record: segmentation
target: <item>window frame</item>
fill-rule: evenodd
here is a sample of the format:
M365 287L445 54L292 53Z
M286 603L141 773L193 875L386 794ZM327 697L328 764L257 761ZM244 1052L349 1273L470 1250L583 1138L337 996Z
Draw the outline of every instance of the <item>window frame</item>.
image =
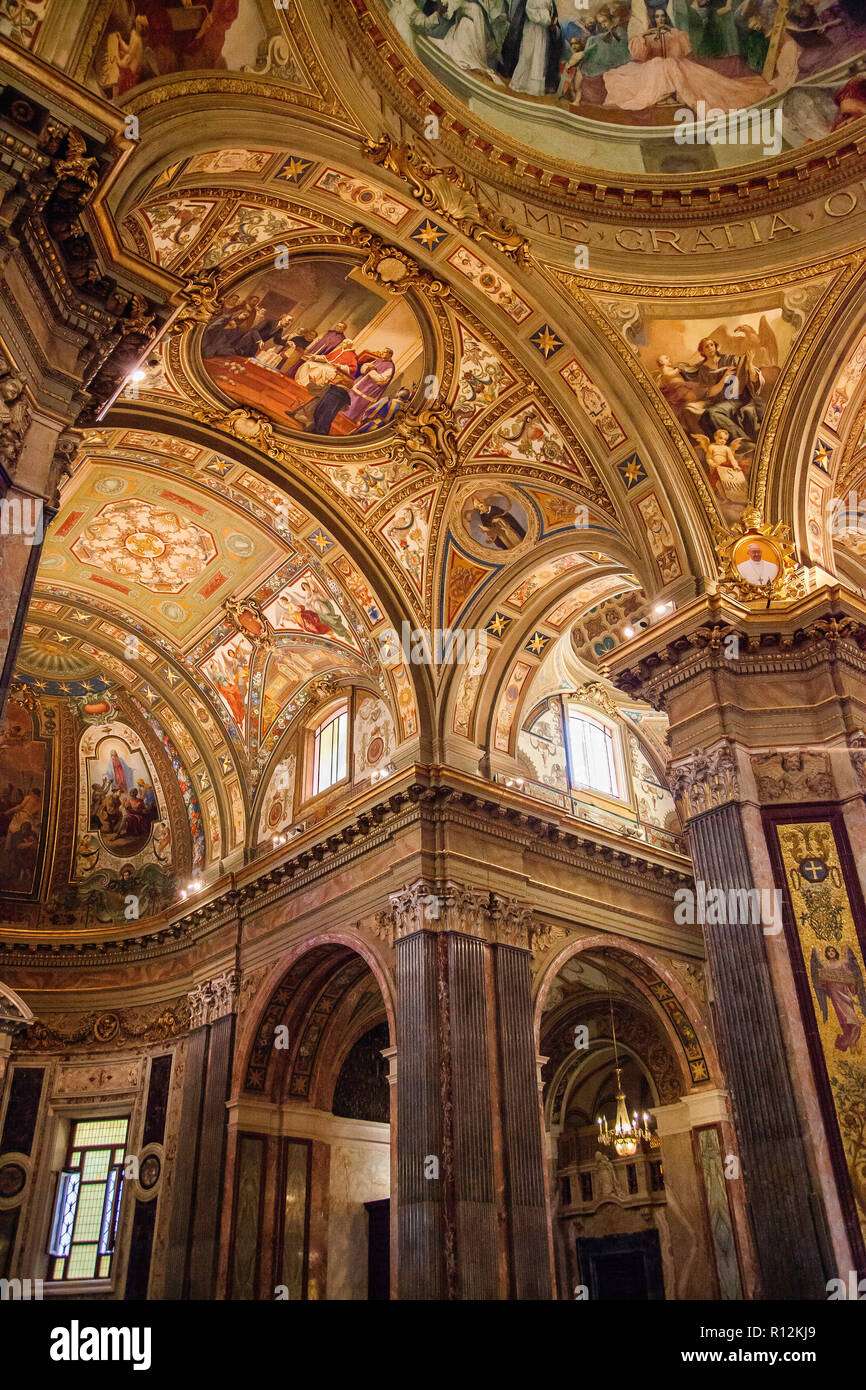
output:
M48 1265L46 1282L60 1290L86 1287L90 1285L112 1286L117 1270L125 1183L124 1164L130 1150L130 1135L133 1124L133 1115L128 1110L114 1113L81 1113L62 1116L63 1133L57 1137L63 1144L61 1166L53 1171L55 1180L48 1213L48 1226L44 1249ZM75 1241L83 1185L94 1186L93 1180L86 1184L81 1181L87 1154L106 1151L111 1153L104 1180L100 1180L103 1190L96 1240ZM74 1142L79 1126L92 1123L111 1123L124 1120L126 1128L123 1140L91 1144ZM59 1236L62 1216L61 1203L74 1179L78 1179L75 1206L66 1254ZM93 1273L68 1275L69 1261L75 1246L96 1244ZM73 1167L72 1159L74 1152L82 1155L78 1166ZM99 1272L103 1259L108 1259L108 1269ZM58 1271L55 1262L64 1260L64 1267ZM114 1161L116 1150L121 1150L120 1160ZM114 1174L114 1189L108 1197Z
M565 701L565 744L569 785L572 795L586 795L628 805L630 801L623 757L621 734L617 725L594 709L590 710L576 701ZM608 741L608 759L613 787L612 791L578 781L576 776L574 752L571 729L572 719L575 723L584 722L601 730Z
M315 722L308 726L306 744L306 769L305 776L306 800L311 801L325 796L335 788L349 782L351 778L352 758L352 703L350 695L344 694L322 710L317 711ZM345 716L345 765L342 777L338 776L324 787L320 786L319 767L321 731Z

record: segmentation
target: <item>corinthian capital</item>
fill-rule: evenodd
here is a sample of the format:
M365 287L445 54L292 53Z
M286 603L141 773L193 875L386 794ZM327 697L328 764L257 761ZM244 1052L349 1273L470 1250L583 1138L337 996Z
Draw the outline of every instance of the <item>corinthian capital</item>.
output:
M522 901L491 893L490 914L492 937L498 944L529 948L535 921L532 909Z
M736 799L739 794L738 774L734 752L727 740L723 740L711 749L697 749L690 757L673 762L668 767L668 781L681 818L684 822L703 812Z
M193 1029L212 1023L234 1011L237 1003L239 980L237 972L233 970L218 975L209 981L203 982L188 993L190 1008L190 1025Z

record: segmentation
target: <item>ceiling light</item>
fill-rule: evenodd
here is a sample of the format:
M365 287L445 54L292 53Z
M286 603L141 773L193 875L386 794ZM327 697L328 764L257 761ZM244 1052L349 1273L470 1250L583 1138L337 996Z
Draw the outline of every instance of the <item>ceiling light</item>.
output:
M624 636L627 638L632 638L634 635L634 630L630 625L624 629Z

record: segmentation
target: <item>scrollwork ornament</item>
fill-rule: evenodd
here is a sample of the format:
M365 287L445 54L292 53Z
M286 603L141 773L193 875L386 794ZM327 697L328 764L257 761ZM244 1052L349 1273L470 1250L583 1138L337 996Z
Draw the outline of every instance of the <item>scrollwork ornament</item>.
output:
M177 294L182 306L173 326L179 332L210 321L219 308L220 295L217 270L200 270L192 274L187 278L183 287Z
M419 266L416 260L406 252L387 243L363 226L357 224L351 228L350 237L352 244L368 252L367 259L361 267L362 273L387 292L398 294L414 289L439 298L447 298L450 294L450 287Z
M428 468L439 476L449 476L457 471L461 462L457 442L457 421L450 407L433 403L415 412L396 417L393 427L397 440L392 451L395 461L405 461L415 468Z
M529 242L491 206L482 200L477 189L462 171L454 167L440 167L431 163L412 144L396 142L387 134L376 141L365 139L362 149L365 156L375 164L395 174L410 186L413 196L424 206L446 218L464 234L477 243L485 241L513 260L523 269L529 268Z

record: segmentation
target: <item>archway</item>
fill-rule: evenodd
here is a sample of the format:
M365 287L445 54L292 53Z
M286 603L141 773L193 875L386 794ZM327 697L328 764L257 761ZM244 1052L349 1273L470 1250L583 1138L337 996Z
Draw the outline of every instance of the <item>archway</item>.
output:
M717 1087L717 1062L692 1000L688 1009L647 955L596 937L575 945L552 963L538 992L537 1019L542 1069L544 1125L547 1133L553 1230L559 1297L600 1299L726 1298L743 1296L738 1244L745 1217L725 1181L725 1160L734 1143L724 1095ZM631 1152L621 1154L599 1141L599 1120L614 1126L619 1091L624 1093L629 1116L648 1117L649 1139L639 1140Z
M320 939L263 983L250 1028L239 1045L234 1098L231 1103L227 1182L231 1211L230 1227L224 1230L224 1294L231 1299L357 1300L390 1296L391 1095L389 1064L394 1019L387 985L379 966L342 939Z

